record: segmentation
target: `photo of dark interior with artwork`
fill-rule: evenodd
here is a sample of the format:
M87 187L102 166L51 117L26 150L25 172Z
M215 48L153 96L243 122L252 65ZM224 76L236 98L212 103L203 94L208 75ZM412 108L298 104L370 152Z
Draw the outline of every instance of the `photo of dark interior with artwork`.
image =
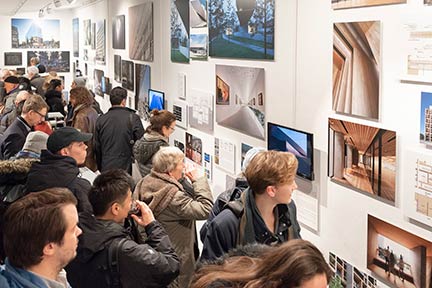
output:
M415 287L422 288L431 287L432 257L432 243L426 240L381 220L368 214L368 237L367 260L367 268L371 270L374 274L388 285L392 287Z
M336 182L377 197L382 200L394 205L395 199L396 165L396 134L395 132L345 121L329 118L329 165L328 174L331 179Z

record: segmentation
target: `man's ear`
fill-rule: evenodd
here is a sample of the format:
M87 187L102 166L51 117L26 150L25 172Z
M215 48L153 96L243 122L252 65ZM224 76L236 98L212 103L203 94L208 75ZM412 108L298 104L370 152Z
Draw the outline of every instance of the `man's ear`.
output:
M265 192L269 197L274 198L276 195L276 191L275 186L267 186Z
M121 106L126 107L126 104L127 98L126 98L122 100L120 104Z
M56 153L62 156L67 156L69 155L69 151L67 147L65 147L60 150L58 151L60 152Z
M120 208L120 204L116 202L112 204L111 207L111 213L116 216L118 215Z
M51 256L55 254L55 246L54 248L55 244L51 242L47 244L46 244L43 249L43 253L44 257L45 255L47 256Z

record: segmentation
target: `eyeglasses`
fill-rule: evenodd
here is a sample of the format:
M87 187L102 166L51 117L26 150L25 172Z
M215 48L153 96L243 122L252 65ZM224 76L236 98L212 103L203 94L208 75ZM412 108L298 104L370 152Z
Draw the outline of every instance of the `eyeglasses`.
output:
M47 116L35 110L31 110L36 113L41 117L45 119L46 117Z

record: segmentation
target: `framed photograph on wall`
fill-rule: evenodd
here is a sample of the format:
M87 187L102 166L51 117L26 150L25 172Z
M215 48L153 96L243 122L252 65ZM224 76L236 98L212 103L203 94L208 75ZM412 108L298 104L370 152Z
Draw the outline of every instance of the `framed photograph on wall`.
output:
M216 76L216 104L221 105L229 105L230 95L230 89L229 85L218 76Z
M258 104L259 106L263 106L264 103L263 98L263 94L261 91L258 95Z
M22 53L20 52L5 52L4 55L4 65L7 66L17 66L22 65Z

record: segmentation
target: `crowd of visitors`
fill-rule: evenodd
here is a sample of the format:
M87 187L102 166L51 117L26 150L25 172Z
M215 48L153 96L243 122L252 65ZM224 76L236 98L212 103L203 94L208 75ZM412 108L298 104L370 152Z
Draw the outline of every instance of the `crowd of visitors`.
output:
M288 152L267 151L256 146L247 153L235 188L222 192L214 202L213 193L206 177L201 170L185 165L185 155L179 148L170 146L169 138L176 126L176 116L168 111L151 110L150 124L144 129L143 123L134 110L126 107L127 90L116 86L110 93L111 108L103 115L92 91L87 89L85 78L75 77L66 98L63 81L54 73L47 74L43 65L35 58L23 77L4 68L0 74L0 251L0 287L168 287L172 288L231 287L310 287L325 288L332 275L320 251L311 243L301 239L296 206L291 197L297 187L295 177L298 164L296 157ZM64 127L50 127L48 112L57 112L64 116ZM141 177L137 182L131 177L135 160ZM197 220L207 220L199 232L197 236ZM203 243L201 254L198 239Z

